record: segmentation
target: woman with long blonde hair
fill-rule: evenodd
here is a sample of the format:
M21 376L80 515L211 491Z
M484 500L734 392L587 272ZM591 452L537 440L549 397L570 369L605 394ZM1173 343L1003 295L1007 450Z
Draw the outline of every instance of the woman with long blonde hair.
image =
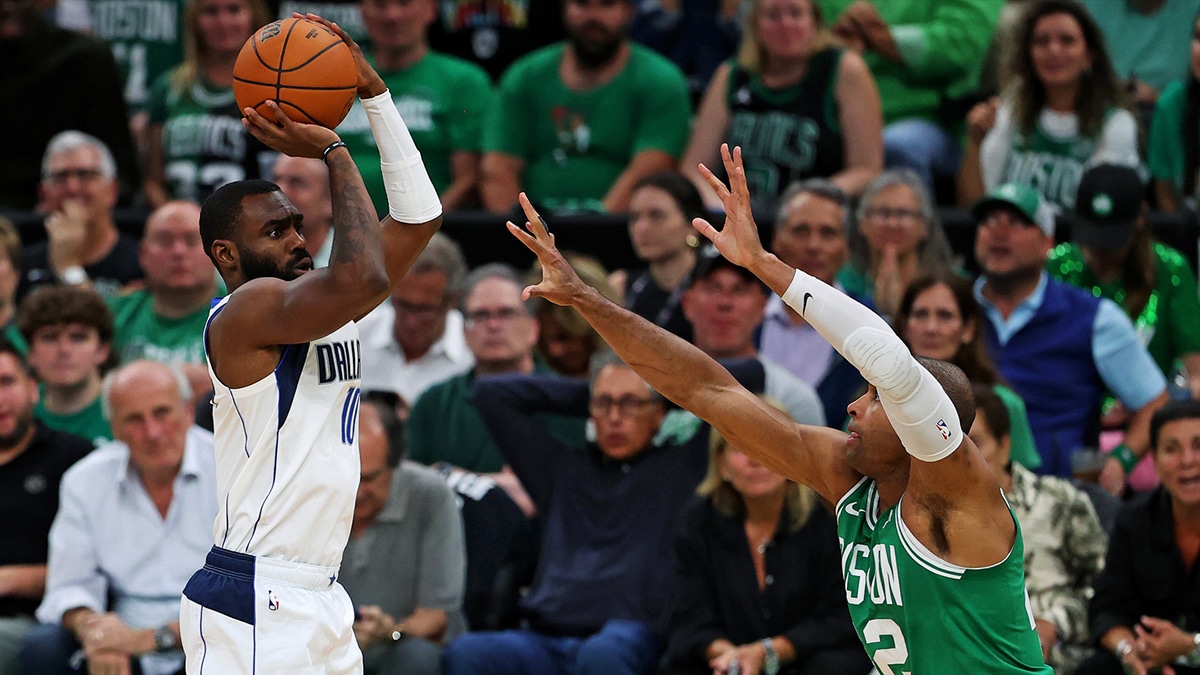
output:
M233 67L240 49L252 32L270 21L263 0L192 0L185 13L185 58L182 64L159 79L150 94L147 106L149 118L145 133L147 164L143 190L150 205L155 208L170 199L183 199L200 203L218 187L230 182L265 176L276 155L250 135L241 124L242 114L233 96Z

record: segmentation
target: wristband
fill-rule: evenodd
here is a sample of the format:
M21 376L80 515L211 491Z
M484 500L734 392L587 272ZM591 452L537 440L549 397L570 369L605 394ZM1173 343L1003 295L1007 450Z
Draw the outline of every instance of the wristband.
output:
M327 158L330 152L338 148L348 148L347 143L346 143L340 139L328 145L324 150L322 154L322 160L327 163Z
M1111 452L1111 456L1117 459L1127 475L1137 466L1139 459L1128 445L1121 443Z

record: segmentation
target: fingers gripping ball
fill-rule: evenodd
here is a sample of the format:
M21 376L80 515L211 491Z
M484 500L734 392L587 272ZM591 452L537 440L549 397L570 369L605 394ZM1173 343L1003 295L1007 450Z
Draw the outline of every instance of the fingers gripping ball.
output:
M269 120L276 119L264 103L273 99L290 119L304 123L314 123L330 128L336 127L348 113L355 97L357 84L357 71L349 48L339 37L320 24L301 18L290 18L267 24L255 32L243 46L235 63L233 90L240 109L251 107Z

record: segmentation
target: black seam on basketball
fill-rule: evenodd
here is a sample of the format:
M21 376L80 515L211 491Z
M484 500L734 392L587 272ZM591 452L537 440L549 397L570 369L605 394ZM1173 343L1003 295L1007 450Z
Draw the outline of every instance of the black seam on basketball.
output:
M292 72L300 69L311 63L316 59L331 49L335 48L343 43L339 41L330 44L313 55L306 61L292 68L286 69L282 69L282 61L280 67L280 72Z
M280 50L279 63L276 69L275 100L278 106L280 101L280 97L282 89L282 73L283 75L282 63L286 54L286 49L295 28L302 20L295 18L289 26Z
M291 85L280 85L280 89L310 90L321 91L346 91L357 90L357 85L321 87L317 86ZM235 76L233 80L246 84L269 87L276 87L275 83L250 80Z
M254 53L257 59L263 67L269 70L278 70L271 67L265 60L259 52L259 44L258 40L252 38L251 45Z
M309 123L320 124L315 118L304 109L297 105L289 101L279 101L278 103L282 109L283 103L293 108L308 118Z

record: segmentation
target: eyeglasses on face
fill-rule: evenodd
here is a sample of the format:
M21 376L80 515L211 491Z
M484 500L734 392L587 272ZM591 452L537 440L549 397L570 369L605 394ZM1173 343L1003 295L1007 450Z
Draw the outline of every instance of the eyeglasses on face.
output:
M494 319L502 323L508 323L525 314L520 308L512 307L503 307L496 309L483 309L471 310L465 313L465 324L467 328L471 328Z
M623 417L633 417L641 414L647 410L654 402L652 398L629 395L615 399L609 396L603 395L591 398L589 408L592 415L598 417L606 416L615 406L619 415Z
M103 176L102 170L98 168L80 168L76 169L64 169L50 172L46 174L45 178L49 183L60 186L67 184L72 177L83 183L90 183L95 181Z
M865 218L884 220L893 219L909 223L917 221L922 218L921 212L908 209L884 207L870 207L864 212Z

